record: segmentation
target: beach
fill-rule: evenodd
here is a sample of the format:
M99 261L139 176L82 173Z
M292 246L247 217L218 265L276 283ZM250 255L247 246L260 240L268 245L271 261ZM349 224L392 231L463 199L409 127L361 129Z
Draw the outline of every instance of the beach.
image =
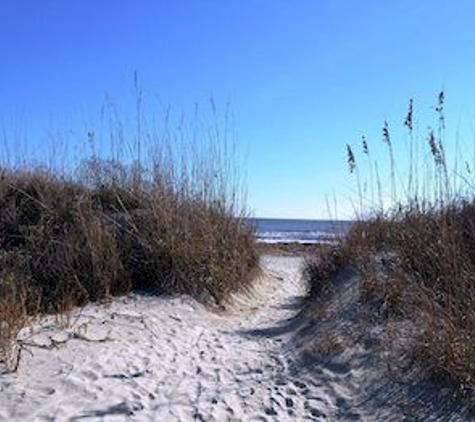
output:
M302 382L298 376L292 376L292 355L289 341L294 329L286 324L295 317L304 291L299 275L304 261L299 258L265 256L261 259L264 273L251 294L237 297L232 309L212 311L188 297L165 298L135 294L113 300L110 305L91 304L72 313L67 328L53 317L46 317L37 325L21 333L22 357L17 373L5 374L0 377L0 419L9 421L46 420L157 420L169 421L284 420L303 420L327 413L332 404L313 392L313 386Z
M17 371L0 375L0 421L65 421L69 420L114 421L232 421L385 420L395 421L415 416L423 420L467 420L469 413L460 403L453 402L450 389L443 389L420 374L391 372L383 352L373 345L382 338L377 324L369 325L364 318L367 309L360 302L358 274L351 271L344 272L335 282L335 286L315 301L302 307L306 292L301 273L306 259L297 256L263 255L261 259L262 273L250 292L237 295L227 309L211 309L186 296L169 298L135 293L114 300L109 304L90 304L63 317L48 316L20 333L21 359ZM402 365L402 360L392 362Z

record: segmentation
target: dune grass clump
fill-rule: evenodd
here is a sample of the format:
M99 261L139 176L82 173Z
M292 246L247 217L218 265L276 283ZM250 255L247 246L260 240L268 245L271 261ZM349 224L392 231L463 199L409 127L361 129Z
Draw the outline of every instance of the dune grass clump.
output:
M186 145L174 139L163 140L148 135L149 150L148 159L131 159L122 151L124 158L102 158L97 155L87 157L75 168L64 171L30 165L0 167L0 359L11 364L17 333L36 316L46 313L62 313L92 301L107 300L113 296L145 289L160 294L188 294L207 304L224 305L233 292L248 288L258 264L254 233L245 221L245 207L239 198L239 187L222 140L210 139L198 145L195 138ZM142 155L146 144L142 140Z
M448 205L441 209L420 209L414 205L391 216L377 217L357 223L349 236L348 243L343 248L351 248L354 260L362 271L362 286L364 297L377 303L388 318L411 320L415 327L411 341L411 354L426 365L433 375L447 377L456 382L465 390L472 390L475 384L475 202L462 202Z
M383 200L375 206L371 191L381 198L385 197L378 179L376 188L365 189L361 182L355 149L347 145L349 171L355 173L359 193L358 216L345 240L340 245L336 265L316 262L308 264L306 272L310 285L319 286L324 278L329 283L336 270L345 265L354 265L362 274L361 288L362 298L377 306L369 307L389 321L410 321L411 329L395 335L406 336L406 353L429 370L432 375L451 380L472 397L475 386L475 202L470 167L467 161L465 175L461 171L457 160L452 167L448 165L444 112L445 94L441 93L435 108L438 119L437 130L429 128L427 137L417 144L413 134L414 116L412 100L404 124L409 132L409 141L406 145L404 160L408 168L404 171L398 165L388 123L383 126L383 140L389 149L390 158L389 183L389 208L384 211ZM369 155L368 141L364 137L363 154ZM319 289L311 287L310 295L318 294ZM422 149L425 159L416 156ZM377 163L373 162L370 168L377 168ZM407 324L393 326L406 327ZM327 271L329 265L333 270Z
M307 262L305 267L303 276L308 284L307 295L310 299L318 296L327 285L333 281L337 274L345 264L345 257L340 246L322 249L316 257L311 257Z

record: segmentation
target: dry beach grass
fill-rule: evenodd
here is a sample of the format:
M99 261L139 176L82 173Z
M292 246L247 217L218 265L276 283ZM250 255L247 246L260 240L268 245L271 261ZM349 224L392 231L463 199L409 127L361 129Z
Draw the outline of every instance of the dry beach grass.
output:
M246 211L240 196L240 186L230 143L217 123L213 123L213 129L220 133L219 140L206 133L196 133L190 138L181 133L178 140L169 127L162 137L146 131L146 120L141 111L137 116L137 133L131 137L136 140L127 144L121 124L108 135L115 143L107 150L115 153L102 158L97 152L83 158L78 166L59 170L22 160L20 165L6 159L0 170L0 357L13 370L18 363L16 338L19 331L36 316L46 313L63 314L75 307L132 291L148 289L160 294L188 294L204 302L222 305L233 291L245 289L255 275L258 259L252 230L245 225ZM89 142L94 142L94 132L88 134Z
M475 208L470 164L466 163L466 170L463 174L457 162L451 167L448 162L444 112L445 94L441 92L435 110L438 116L436 129L429 129L427 138L420 140L418 147L414 135L414 106L412 100L404 123L409 132L408 162L407 179L403 186L396 174L400 174L394 152L394 142L390 135L388 123L383 126L383 140L387 145L390 157L390 211L383 211L383 205L364 207L366 191L362 182L361 166L354 148L347 146L349 170L356 175L359 194L359 216L345 240L328 258L307 264L306 273L310 287L309 296L315 297L331 282L339 271L348 266L356 267L361 273L360 293L363 305L371 315L384 319L383 332L379 338L379 348L391 349L393 362L400 360L419 365L433 378L453 382L473 406L475 382ZM421 147L425 152L425 171L421 170L422 159L416 156ZM379 191L381 184L378 179L371 188L380 198L384 195ZM363 137L363 155L369 156L368 141ZM372 163L372 169L378 166Z

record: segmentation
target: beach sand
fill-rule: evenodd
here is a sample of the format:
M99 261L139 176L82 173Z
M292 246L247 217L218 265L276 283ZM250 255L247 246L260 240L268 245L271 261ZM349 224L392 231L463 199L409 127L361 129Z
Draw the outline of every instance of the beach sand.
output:
M0 375L0 419L9 421L48 420L136 420L177 421L200 420L209 421L246 420L263 420L276 417L280 420L304 420L316 411L309 405L310 395L296 380L289 379L288 368L291 361L288 344L292 332L283 328L286 320L296 314L303 291L299 276L303 261L299 258L263 257L262 262L265 274L257 283L252 296L237 297L233 309L214 313L188 297L164 298L136 294L114 300L110 305L91 305L70 315L70 327L61 328L61 323L51 316L21 334L24 351L17 373Z
M348 285L329 293L328 304L320 324L299 311L305 291L301 276L304 260L298 257L262 256L263 273L252 294L236 297L233 307L224 311L212 311L188 297L164 298L135 294L113 300L110 305L92 304L70 315L68 324L50 316L21 334L23 348L21 362L17 372L0 375L0 419L7 421L125 420L150 421L224 421L387 420L418 420L416 415L426 416L425 420L464 420L462 411L452 406L425 383L415 384L416 391L387 377L387 368L377 364L373 354L356 340L346 342L346 347L334 358L314 359L318 348L328 340L325 334L331 331L343 342L353 335L354 308L357 295L357 279L351 273L346 281ZM404 402L400 405L395 401L399 397Z

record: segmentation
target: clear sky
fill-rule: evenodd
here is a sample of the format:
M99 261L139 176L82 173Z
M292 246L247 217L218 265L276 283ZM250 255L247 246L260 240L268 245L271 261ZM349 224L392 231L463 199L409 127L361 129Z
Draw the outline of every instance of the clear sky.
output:
M85 119L99 111L106 92L121 100L130 98L132 74L137 71L148 93L177 108L206 101L211 92L219 105L231 101L241 144L247 152L249 205L260 217L327 217L326 196L336 195L342 214L348 215L347 195L352 195L352 180L348 174L345 159L345 143L356 143L362 134L367 134L376 149L383 149L379 130L384 119L400 124L404 117L409 98L413 98L422 115L426 113L441 88L446 89L451 122L457 127L459 121L472 121L475 108L475 2L471 0L175 0L80 0L1 0L0 6L0 118L6 127L19 120L47 131L52 119L56 122L75 121L77 115ZM34 129L29 135L41 140Z

